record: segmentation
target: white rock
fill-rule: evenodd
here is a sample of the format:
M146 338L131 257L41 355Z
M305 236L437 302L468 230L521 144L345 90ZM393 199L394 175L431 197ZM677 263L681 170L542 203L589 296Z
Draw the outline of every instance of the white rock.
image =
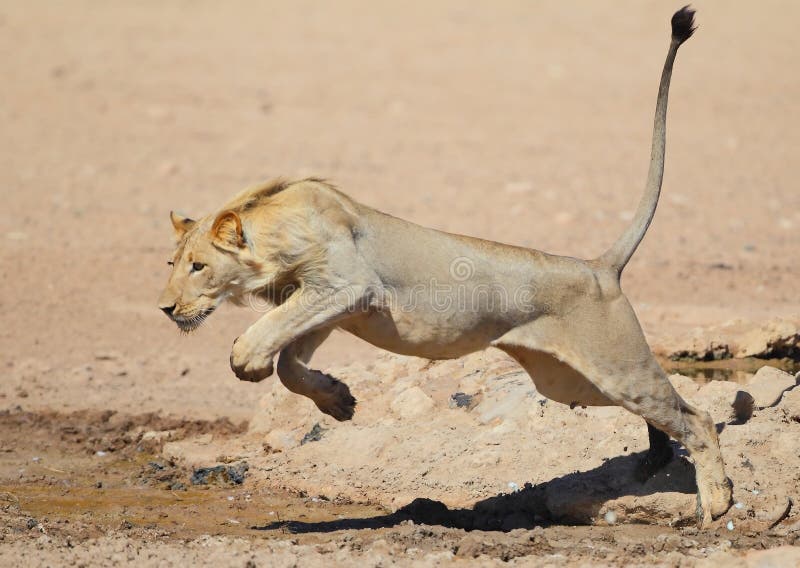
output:
M775 347L797 345L800 341L800 331L798 327L798 322L780 319L767 323L759 328L746 331L738 342L737 357L766 356L775 356L769 354Z
M300 445L296 435L289 431L279 429L275 429L266 434L263 441L274 451L286 451Z
M746 390L754 397L756 408L763 408L771 406L777 403L785 391L792 388L796 385L796 378L790 374L773 367L764 366L747 382Z
M412 386L400 393L391 403L390 408L397 415L402 418L411 418L431 413L435 405L434 401L421 389L416 386Z

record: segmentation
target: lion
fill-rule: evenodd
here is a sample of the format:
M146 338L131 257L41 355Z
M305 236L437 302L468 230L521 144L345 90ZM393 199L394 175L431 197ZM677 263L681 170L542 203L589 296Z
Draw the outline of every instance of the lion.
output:
M653 356L635 314L620 285L621 273L646 233L655 212L664 172L666 112L673 65L678 49L694 32L694 12L686 7L673 14L671 39L657 97L650 164L645 190L632 223L606 253L593 260L582 260L425 228L362 205L322 179L280 180L244 190L212 215L196 220L170 213L177 243L168 284L158 305L184 333L196 329L225 299L241 304L253 296L269 301L271 308L234 341L230 358L231 369L240 380L259 382L272 375L275 355L279 380L291 391L310 398L322 412L342 421L352 418L356 402L346 384L308 365L313 353L336 327L388 351L431 359L452 359L492 346L507 352L529 373L539 393L562 404L591 406L616 405L642 417L647 424L651 446L638 470L644 480L673 459L669 435L687 448L696 466L698 522L704 527L729 509L733 487L726 475L714 423L709 416L680 397ZM502 305L487 301L485 292L505 294Z

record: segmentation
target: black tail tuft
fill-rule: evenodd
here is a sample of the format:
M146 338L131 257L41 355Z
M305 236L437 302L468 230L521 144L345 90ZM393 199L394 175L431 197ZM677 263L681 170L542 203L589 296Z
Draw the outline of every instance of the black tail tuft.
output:
M689 39L696 29L694 21L695 10L691 9L688 4L674 14L671 20L672 32L672 37L675 41L682 43Z

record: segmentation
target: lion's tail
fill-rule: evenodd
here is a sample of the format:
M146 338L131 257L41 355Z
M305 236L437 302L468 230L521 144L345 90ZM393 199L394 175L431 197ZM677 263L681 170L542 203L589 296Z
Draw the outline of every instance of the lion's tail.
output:
M669 89L673 65L678 49L682 43L689 39L695 30L694 21L694 11L685 6L674 14L671 21L672 31L671 41L662 74L658 92L651 151L651 159L644 194L637 208L634 219L631 224L609 250L599 257L598 261L620 273L629 261L645 234L654 216L660 193L664 168L666 133L666 117Z

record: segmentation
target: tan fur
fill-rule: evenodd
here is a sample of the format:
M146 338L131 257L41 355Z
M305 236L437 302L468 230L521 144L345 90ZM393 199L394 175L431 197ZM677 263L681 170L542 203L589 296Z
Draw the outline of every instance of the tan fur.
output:
M455 358L493 345L506 351L528 371L542 395L566 404L622 406L682 443L694 458L697 474L699 519L704 525L728 509L731 493L719 449L715 427L708 414L692 407L677 394L650 352L635 314L619 285L619 274L643 235L655 208L663 170L663 138L667 92L675 51L691 32L679 41L673 37L659 93L653 155L646 196L633 227L603 258L587 261L432 230L384 214L354 201L319 179L274 182L243 191L214 214L194 222L173 216L178 242L172 275L159 304L183 330L192 330L222 301L268 300L272 308L238 338L231 349L231 368L241 380L260 381L273 374L273 358L279 354L278 375L287 388L312 399L322 411L342 421L352 418L355 402L346 385L306 364L333 328L343 329L379 347L398 353L434 359ZM193 271L193 262L205 266Z

